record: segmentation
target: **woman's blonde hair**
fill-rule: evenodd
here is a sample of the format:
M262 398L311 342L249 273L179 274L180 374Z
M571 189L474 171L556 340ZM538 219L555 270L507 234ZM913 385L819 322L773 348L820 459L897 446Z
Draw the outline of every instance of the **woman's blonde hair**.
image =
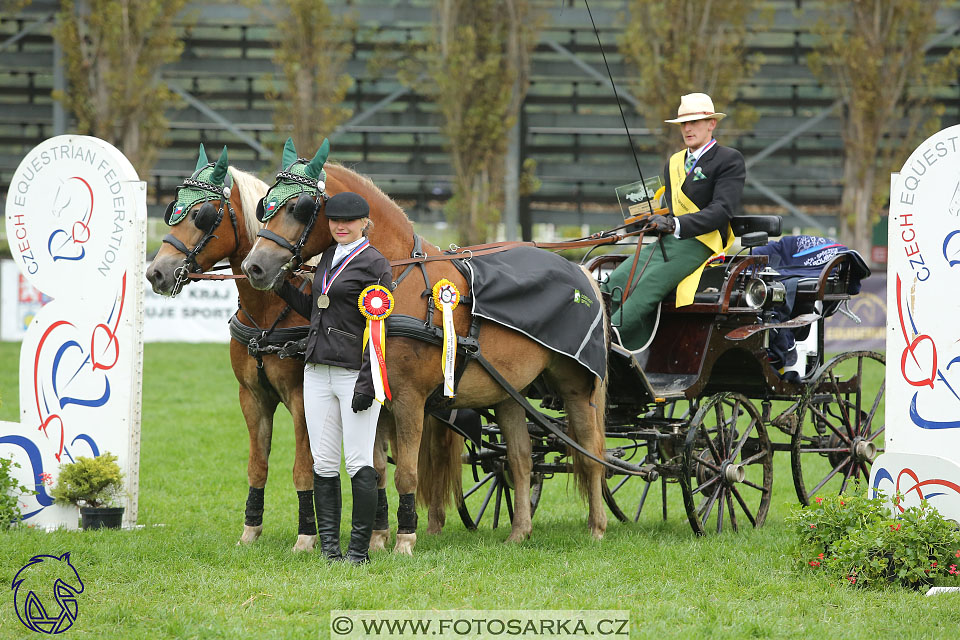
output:
M367 217L363 218L364 222L364 227L362 231L362 236L367 237L370 229L374 228L374 223L371 218Z

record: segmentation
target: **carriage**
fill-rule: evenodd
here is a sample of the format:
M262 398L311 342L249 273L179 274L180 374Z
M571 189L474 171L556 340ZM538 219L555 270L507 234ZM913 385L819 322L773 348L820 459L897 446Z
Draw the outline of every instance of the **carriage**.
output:
M851 297L852 281L870 273L856 252L841 253L825 263L816 277L794 278L793 283L769 266L767 255L751 255L752 248L765 245L770 235L780 235L780 218L772 216L735 217L732 227L743 248L739 254L705 270L693 304L679 308L665 301L656 335L648 349L637 355L614 343L610 346L606 430L606 484L603 494L610 511L621 521L638 521L652 485L660 481L662 518L667 518L667 484L679 484L688 521L696 534L763 524L771 502L774 452L789 452L797 499L806 506L818 492L843 492L853 480L869 480L869 466L882 447L884 356L872 351L850 351L827 358L824 352L824 318L844 309ZM513 512L512 482L506 459L506 449L493 415L481 409L479 421L447 421L468 443L462 460L470 468L474 483L457 497L457 508L466 527L477 528L485 518L495 527ZM528 421L534 459L530 493L531 511L535 511L545 479L568 470L567 444L542 425L544 419L563 429L563 418L544 414ZM768 348L773 332L798 330L807 336L798 342L799 362L795 375L784 376L768 363ZM628 256L612 253L589 260L586 268L598 278ZM787 286L794 291L793 318L777 322L776 306L782 304ZM548 413L560 408L543 385L535 383L531 393Z
M372 547L382 548L388 536L385 440L390 438L398 495L396 551L412 554L417 528L415 496L429 506L429 532L443 527L445 498L453 491L463 523L475 529L488 513L496 527L506 510L513 542L528 538L544 480L557 473L573 472L589 504L588 524L594 538L602 538L607 520L604 505L619 519L638 519L653 483L659 481L665 518L667 484L679 484L689 521L696 533L763 524L771 499L774 451L789 451L798 498L804 504L817 492L842 491L853 480L870 477L868 466L882 445L883 355L855 350L825 360L822 322L850 299L853 280L869 272L855 253L840 254L812 278L785 278L758 252L779 229L779 218L767 216L736 217L732 226L744 249L705 270L693 304L678 308L665 301L655 341L639 355L595 338L608 315L594 304L580 350L591 340L594 368L549 348L508 324L483 320L465 304L452 313L460 361L456 374L461 393L435 404L443 377L438 367L409 367L410 362L437 362L444 337L430 290L446 278L475 301L483 297L482 287L461 269L485 253L520 254L508 242L444 252L420 238L402 209L367 179L340 165L326 164L326 144L310 163L324 166L325 178L311 194L301 193L265 219L263 201L268 185L232 167L233 191L209 181L226 173L226 150L215 166L202 153L194 177L183 182L187 203L166 213L172 230L147 274L156 291L174 295L190 278L239 277L251 285L240 286L240 311L231 322L231 355L250 436L249 491L242 542L253 542L262 530L263 495L273 411L281 400L291 410L298 439L294 481L300 505L300 533L294 549L312 548L315 537L310 516L310 452L306 443L299 378L303 370L295 360L297 323L266 289L334 242L322 218L328 192L355 191L367 198L375 224L369 239L394 264L396 309L387 320L387 365L394 394L405 399L382 414L374 456L382 485ZM557 255L528 248L548 289L557 287L559 272L570 271L600 299L596 279L626 257L615 253L596 257L585 272ZM788 330L806 335L794 374L782 377L766 360L772 334ZM546 322L584 328L568 304ZM590 244L610 244L643 232L603 233ZM221 259L229 260L234 276L203 275ZM299 157L277 179L289 179L309 161ZM462 463L470 468L475 485L463 490ZM782 305L789 289L795 317L785 318ZM493 280L511 281L512 271L493 269ZM529 290L507 292L525 303ZM584 246L576 240L561 247Z

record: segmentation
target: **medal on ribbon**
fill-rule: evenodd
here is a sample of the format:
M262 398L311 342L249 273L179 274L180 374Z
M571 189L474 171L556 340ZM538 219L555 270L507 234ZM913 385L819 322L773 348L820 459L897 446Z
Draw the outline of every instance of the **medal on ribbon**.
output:
M349 254L342 260L331 276L328 270L325 270L321 281L321 292L317 298L317 305L320 310L325 309L329 307L330 303L329 291L333 283L336 279L344 270L351 261L370 245L368 240L365 237L362 242Z
M443 336L442 368L444 377L444 397L455 397L454 385L457 338L453 321L453 310L458 306L460 299L460 293L452 282L446 279L442 279L434 285L432 292L434 305L442 310Z
M382 404L386 398L392 400L388 381L385 360L385 337L386 333L384 321L392 312L395 302L391 292L383 285L375 284L367 287L361 292L358 301L358 306L361 313L367 320L363 338L363 348L369 348L372 376L375 393L375 399Z

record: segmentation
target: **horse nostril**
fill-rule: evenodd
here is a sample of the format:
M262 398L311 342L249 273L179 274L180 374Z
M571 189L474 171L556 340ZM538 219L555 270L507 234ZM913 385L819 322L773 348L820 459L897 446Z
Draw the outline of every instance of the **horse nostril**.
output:
M255 278L260 278L263 274L263 270L259 265L255 263L250 263L247 267L246 271L248 276Z
M147 279L153 284L158 284L162 283L164 279L163 275L161 271L157 269L151 269L147 274Z

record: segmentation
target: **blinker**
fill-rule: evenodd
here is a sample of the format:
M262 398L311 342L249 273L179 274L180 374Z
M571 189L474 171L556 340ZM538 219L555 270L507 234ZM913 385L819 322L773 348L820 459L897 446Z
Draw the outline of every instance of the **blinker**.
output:
M194 219L194 223L197 228L207 233L212 232L217 220L218 210L209 202L203 204Z
M174 207L176 205L176 201L171 201L166 208L164 215L164 222L169 226Z
M300 223L306 225L314 215L316 207L316 201L312 196L304 194L299 197L296 203L292 213L295 220Z
M265 211L264 206L264 199L262 198L257 202L256 213L256 218L261 224L264 220Z

